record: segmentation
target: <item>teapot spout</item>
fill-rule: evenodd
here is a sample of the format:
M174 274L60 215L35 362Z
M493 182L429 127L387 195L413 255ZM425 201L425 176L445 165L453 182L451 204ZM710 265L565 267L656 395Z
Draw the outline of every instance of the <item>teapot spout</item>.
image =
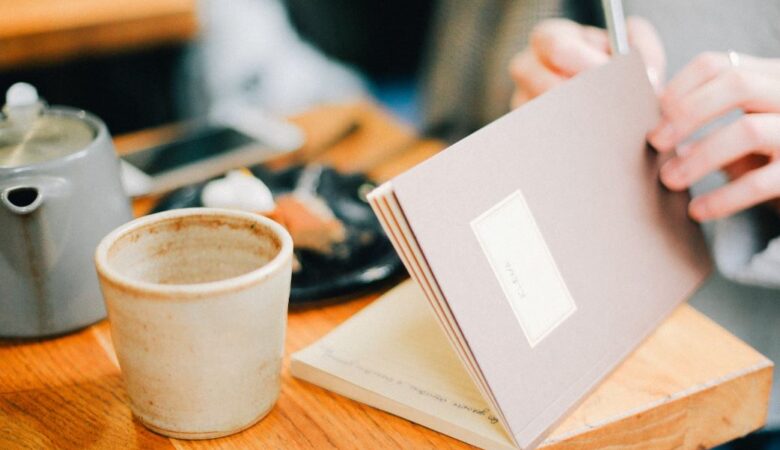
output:
M43 198L40 191L37 187L29 186L15 186L4 189L0 194L0 204L12 213L19 215L25 215L34 212L42 203Z

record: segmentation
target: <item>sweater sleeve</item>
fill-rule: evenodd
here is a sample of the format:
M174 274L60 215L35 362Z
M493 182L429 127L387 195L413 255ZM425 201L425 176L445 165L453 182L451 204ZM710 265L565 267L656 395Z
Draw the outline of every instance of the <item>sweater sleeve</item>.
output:
M780 289L780 219L776 213L762 206L758 206L729 217L706 223L702 225L715 264L721 275L730 280L740 284ZM692 195L700 195L726 183L724 175L719 174L709 177L692 188Z

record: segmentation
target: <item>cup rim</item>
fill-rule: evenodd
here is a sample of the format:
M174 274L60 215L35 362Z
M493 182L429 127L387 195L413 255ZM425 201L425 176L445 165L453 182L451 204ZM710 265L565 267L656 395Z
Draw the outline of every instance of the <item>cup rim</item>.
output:
M122 288L146 296L150 294L161 297L195 298L243 289L248 286L253 285L279 270L286 262L292 258L293 246L292 238L284 227L271 219L259 214L242 211L217 208L186 208L166 211L137 218L115 229L103 238L96 249L94 258L97 271L101 277ZM249 272L237 276L210 282L186 284L164 284L134 279L123 274L111 266L108 261L109 251L118 240L129 233L153 224L176 218L198 216L218 216L249 220L271 229L281 241L280 249L272 259L262 266Z

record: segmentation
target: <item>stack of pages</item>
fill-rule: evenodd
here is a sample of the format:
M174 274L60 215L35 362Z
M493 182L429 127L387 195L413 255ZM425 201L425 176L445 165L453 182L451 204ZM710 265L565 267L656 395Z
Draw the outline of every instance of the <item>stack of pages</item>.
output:
M627 55L580 76L498 120L376 189L368 199L441 328L445 339L480 398L457 403L480 412L503 431L496 436L464 430L433 411L421 412L418 405L405 405L392 389L382 390L367 382L370 376L345 379L321 350L307 349L293 356L292 374L481 446L533 447L700 284L710 269L700 231L686 216L687 195L665 191L657 180L659 157L646 147L645 134L658 122L658 103L638 55ZM414 318L389 316L380 324L400 336ZM420 365L408 365L408 380L415 379ZM367 339L358 333L347 339L341 331L339 342ZM402 340L413 354L415 342Z
M474 383L439 325L421 290L413 280L407 280L349 319L316 343L293 355L291 365L293 375L355 400L389 412L481 448L515 448L511 439Z

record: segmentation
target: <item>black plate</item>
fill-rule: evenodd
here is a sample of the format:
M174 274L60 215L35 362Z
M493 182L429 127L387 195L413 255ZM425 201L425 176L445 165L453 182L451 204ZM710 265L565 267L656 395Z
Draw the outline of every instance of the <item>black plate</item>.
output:
M323 168L316 192L325 200L347 229L347 241L334 247L332 254L326 255L305 250L294 250L301 264L301 270L293 274L290 306L303 306L344 300L376 290L402 277L405 271L391 244L386 237L372 210L361 194L374 186L365 176L358 174L341 174L330 168ZM294 188L302 171L302 166L275 172L258 165L250 170L267 185L275 196L289 192ZM207 181L183 187L170 193L158 202L153 212L182 208L203 206L199 197Z

